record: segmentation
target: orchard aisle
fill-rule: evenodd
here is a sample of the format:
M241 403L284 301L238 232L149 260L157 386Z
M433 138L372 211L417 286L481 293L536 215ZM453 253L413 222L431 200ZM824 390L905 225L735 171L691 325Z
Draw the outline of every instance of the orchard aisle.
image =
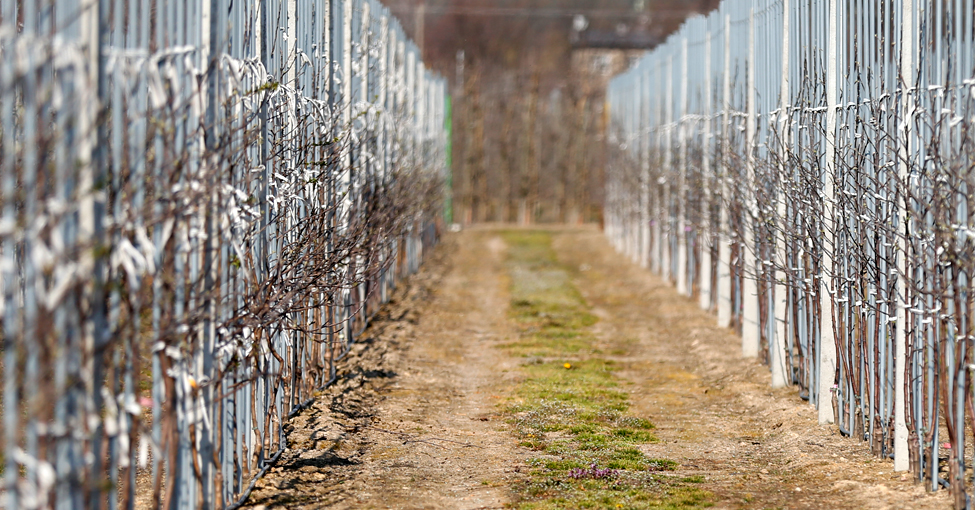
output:
M257 487L249 502L253 508L428 508L461 509L519 507L548 508L698 508L948 508L945 493L933 496L892 470L892 463L874 459L860 442L839 437L834 428L815 425L816 413L790 389L770 391L768 371L756 362L739 358L740 341L664 283L612 251L598 230L555 228L540 232L478 228L450 236L371 329L370 340L357 347L341 381L294 421L286 456Z
M501 508L512 499L510 488L520 477L528 450L519 449L499 418L497 406L519 363L494 347L507 339L505 282L503 276L504 243L491 232L470 231L447 237L423 266L370 329L367 344L357 349L341 382L296 419L285 461L260 482L249 504L281 508L432 508L455 509Z
M687 476L700 475L706 480L701 486L714 494L716 508L838 508L861 509L902 508L950 508L946 490L932 496L903 473L893 473L893 461L882 461L871 455L866 443L840 436L835 426L819 427L815 408L800 399L795 387L771 390L771 376L766 366L740 357L741 340L728 329L716 327L715 317L700 310L694 300L677 295L675 289L613 251L596 230L570 232L556 237L552 245L565 265L589 270L576 273L578 286L601 320L596 326L599 336L628 344L618 357L619 375L629 381L632 410L654 421L659 442L643 447L652 456L664 456L679 463L678 472Z

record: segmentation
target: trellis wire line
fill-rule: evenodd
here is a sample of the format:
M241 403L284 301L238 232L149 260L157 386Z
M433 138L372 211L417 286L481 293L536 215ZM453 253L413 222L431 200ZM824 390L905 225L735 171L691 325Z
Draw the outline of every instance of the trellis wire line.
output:
M0 0L0 317L3 342L2 366L3 498L5 508L156 508L227 508L236 506L285 447L285 421L336 378L336 365L401 278L414 272L441 229L447 146L445 81L425 69L417 47L408 41L398 21L376 0L175 0Z
M972 162L975 158L975 81L972 0L885 0L864 3L847 0L725 0L714 13L688 20L679 31L611 83L608 98L614 126L612 141L618 147L607 171L606 234L618 249L675 284L679 292L697 298L703 308L716 312L719 326L732 326L741 334L743 355L760 357L770 365L773 386L798 385L801 396L817 406L821 423L835 423L841 432L868 441L876 455L894 458L895 470L910 470L932 490L950 486L957 508L970 508L971 474L965 475L966 451L975 419L972 402L973 294L970 288L975 269L975 228Z

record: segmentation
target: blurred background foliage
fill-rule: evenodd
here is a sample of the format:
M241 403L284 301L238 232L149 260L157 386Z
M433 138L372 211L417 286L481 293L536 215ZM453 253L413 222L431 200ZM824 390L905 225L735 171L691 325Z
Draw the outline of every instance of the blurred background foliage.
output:
M449 80L453 104L453 219L462 223L489 222L535 223L542 222L601 222L603 169L605 157L604 137L608 119L604 109L605 87L610 77L626 68L634 57L660 43L690 15L707 12L718 5L715 0L385 0L423 51L425 61Z

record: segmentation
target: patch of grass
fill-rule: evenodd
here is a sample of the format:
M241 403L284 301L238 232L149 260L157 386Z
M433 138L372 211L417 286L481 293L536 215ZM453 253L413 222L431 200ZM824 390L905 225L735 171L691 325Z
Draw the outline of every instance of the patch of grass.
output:
M508 349L520 355L550 358L580 355L593 350L594 337L585 329L598 321L597 317L590 313L582 296L572 283L570 274L558 264L550 245L551 239L549 233L538 231L511 231L503 234L509 247L509 257L507 267L511 280L512 296L509 317L521 330L520 338L506 345Z
M512 298L509 317L519 330L519 338L505 345L509 351L531 358L520 367L524 377L504 409L521 444L544 455L529 461L530 478L516 489L522 498L515 506L521 509L590 508L664 509L690 509L710 506L712 495L696 486L701 481L664 476L658 472L676 470L677 464L671 460L650 458L639 449L639 445L659 441L651 432L655 426L646 418L629 415L628 394L620 389L613 361L597 357L596 338L589 328L598 320L572 282L569 270L559 265L551 248L551 234L539 231L512 231L503 234L509 248L507 266L511 281Z
M585 469L587 466L582 462L577 459L567 459L563 458L555 461L549 461L545 463L545 468L551 471L569 471L573 469Z
M693 485L685 485L681 482L653 476L627 476L609 480L601 479L566 482L553 476L530 481L526 486L528 497L520 502L516 508L524 510L548 510L572 508L591 509L632 509L683 510L710 506L711 494Z
M635 443L644 443L657 442L657 438L649 432L645 430L636 430L624 428L614 429L612 435L616 438L629 441Z

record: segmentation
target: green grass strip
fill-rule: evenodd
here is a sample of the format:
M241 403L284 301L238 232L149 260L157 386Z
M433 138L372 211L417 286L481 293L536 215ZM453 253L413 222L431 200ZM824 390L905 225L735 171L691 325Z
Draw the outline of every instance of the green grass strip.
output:
M520 497L514 507L522 509L593 508L656 509L691 509L711 506L712 495L699 487L701 477L683 478L665 474L677 468L673 460L648 458L639 448L641 444L657 442L653 424L647 419L628 414L628 394L619 389L613 362L600 357L591 328L598 320L572 281L571 271L558 263L551 245L552 234L542 231L509 231L501 233L508 246L507 272L510 279L511 303L509 317L517 326L520 337L504 346L511 352L527 358L521 369L524 376L504 410L521 444L538 452L538 456L530 460L531 470L529 480L515 488Z

